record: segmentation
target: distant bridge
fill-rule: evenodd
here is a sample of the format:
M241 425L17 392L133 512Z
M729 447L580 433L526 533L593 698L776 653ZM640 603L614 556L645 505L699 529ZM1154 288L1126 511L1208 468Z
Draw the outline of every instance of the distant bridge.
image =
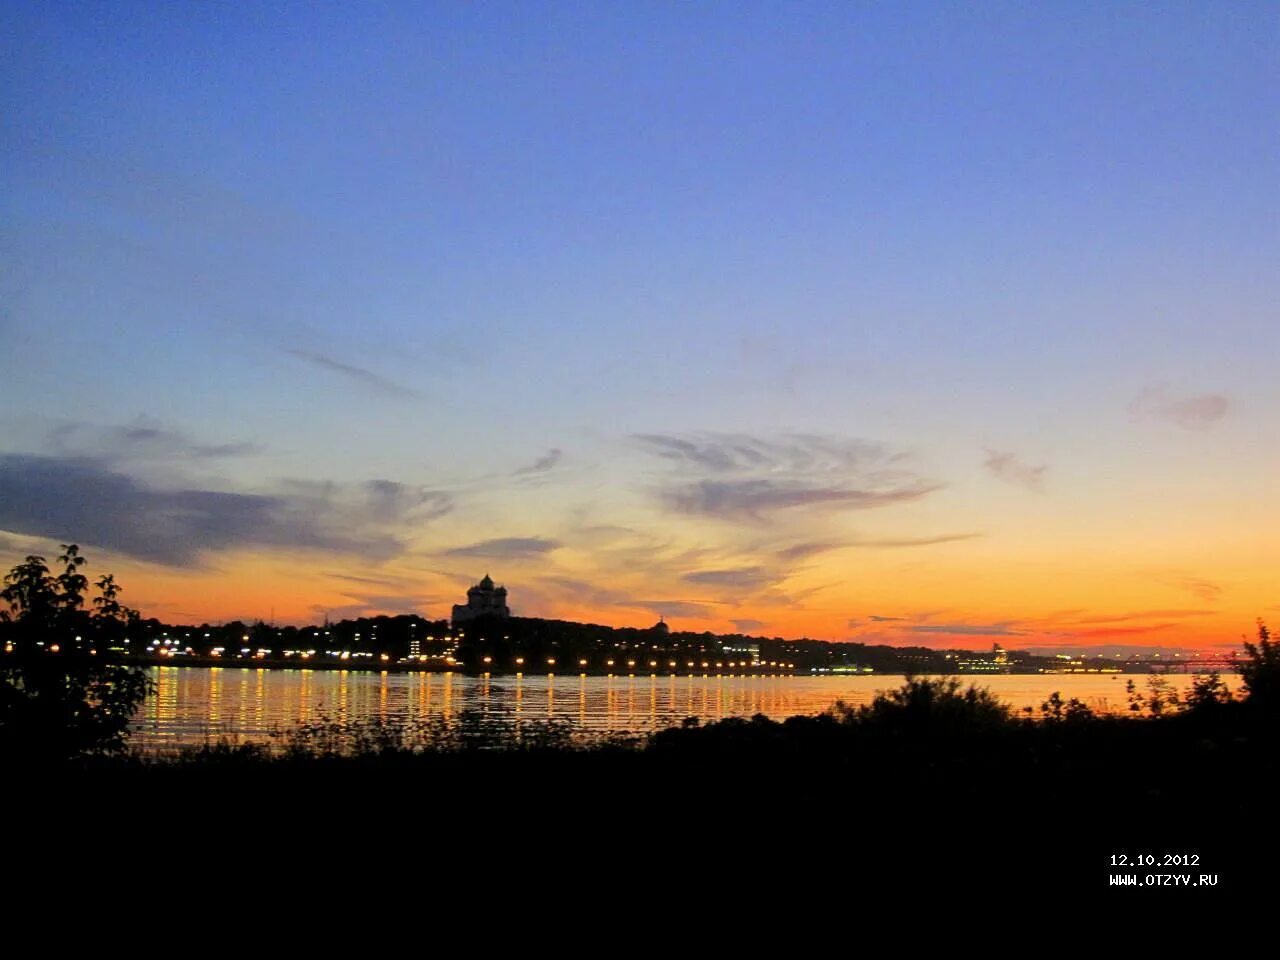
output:
M1194 673L1205 674L1213 672L1238 672L1241 661L1233 656L1217 656L1215 657L1204 657L1151 660L1145 662L1153 673Z

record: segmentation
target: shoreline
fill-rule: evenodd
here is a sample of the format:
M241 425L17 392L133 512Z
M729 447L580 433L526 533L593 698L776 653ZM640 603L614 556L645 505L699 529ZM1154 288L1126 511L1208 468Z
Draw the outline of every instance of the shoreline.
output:
M301 671L456 674L479 677L561 676L644 677L818 678L822 677L844 679L857 677L902 678L911 674L905 673L840 671L795 669L725 670L706 669L616 670L584 669L557 671L494 669L478 669L459 664L423 662L387 662L365 659L334 662L329 660L300 662L294 659L219 658L192 656L158 658L127 656L121 661L131 666L150 667L186 667L190 668ZM1152 670L1148 664L1143 664L1143 669L1116 669L1010 670L1006 671L941 673L923 672L919 676L954 676L977 683L986 678L1005 676L1190 676L1198 673L1192 670ZM1223 675L1238 675L1238 670L1202 671L1201 676L1216 671Z

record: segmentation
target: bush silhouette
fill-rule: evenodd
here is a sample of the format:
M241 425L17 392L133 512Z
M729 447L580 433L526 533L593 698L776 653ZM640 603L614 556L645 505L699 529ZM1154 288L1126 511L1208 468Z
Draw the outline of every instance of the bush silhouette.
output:
M1197 714L1212 711L1232 702L1231 690L1216 671L1204 676L1194 675L1191 688L1184 697L1184 704L1187 710Z
M907 676L902 687L879 693L870 704L859 708L855 713L846 711L846 718L864 726L890 728L960 731L1001 727L1012 720L1012 709L987 689L971 685L964 689L960 680L953 677L931 679Z
M1096 719L1094 711L1082 701L1074 697L1064 701L1059 691L1054 691L1046 701L1042 703L1040 708L1042 720L1053 723L1062 722L1071 722L1076 723Z

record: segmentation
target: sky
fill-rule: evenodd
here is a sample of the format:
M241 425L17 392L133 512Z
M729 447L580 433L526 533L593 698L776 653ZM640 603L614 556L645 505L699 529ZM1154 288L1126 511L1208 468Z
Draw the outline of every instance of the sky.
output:
M96 574L114 572L128 603L167 622L266 619L284 623L403 611L443 618L485 572L508 587L513 613L643 627L663 616L677 629L952 647L1236 644L1258 618L1280 621L1280 376L1280 7L1266 3L814 3L18 4L0 26L0 564L79 542Z

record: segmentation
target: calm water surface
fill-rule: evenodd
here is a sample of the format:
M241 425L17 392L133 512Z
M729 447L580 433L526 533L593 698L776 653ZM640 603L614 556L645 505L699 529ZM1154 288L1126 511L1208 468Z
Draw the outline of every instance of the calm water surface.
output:
M868 703L878 691L901 684L901 676L744 677L740 676L471 676L456 674L164 667L152 670L158 692L146 702L134 725L132 745L150 752L226 739L238 742L280 743L280 735L302 723L378 718L466 723L508 733L551 723L566 725L582 736L642 734L677 724L690 715L709 720L761 713L774 718L821 712L838 700L853 704ZM1144 691L1148 677L1108 674L996 675L965 678L989 689L1016 708L1038 707L1053 691L1080 699L1098 711L1122 712L1127 706L1125 683L1133 678ZM1179 691L1189 688L1192 677L1176 675L1167 678Z

